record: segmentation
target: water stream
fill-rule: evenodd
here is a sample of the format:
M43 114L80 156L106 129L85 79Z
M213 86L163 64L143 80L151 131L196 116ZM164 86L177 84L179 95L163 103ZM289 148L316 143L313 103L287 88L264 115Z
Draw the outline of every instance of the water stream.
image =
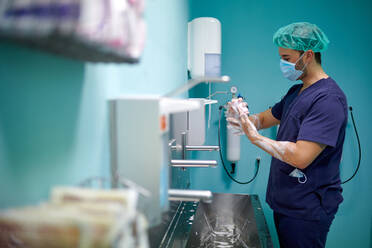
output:
M204 217L207 224L208 228L201 236L201 247L206 248L229 248L240 247L249 248L249 246L242 240L241 236L242 232L237 225L233 224L227 224L219 225L218 222L227 223L223 221L219 221L219 218L216 218L216 222L214 226L215 228L212 227L211 222L204 213ZM246 226L246 222L242 227Z

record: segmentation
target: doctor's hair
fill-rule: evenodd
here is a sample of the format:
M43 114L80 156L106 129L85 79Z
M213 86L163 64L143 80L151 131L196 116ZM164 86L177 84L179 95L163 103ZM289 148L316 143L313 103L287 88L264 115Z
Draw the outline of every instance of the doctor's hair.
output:
M320 52L316 52L314 53L315 57L315 61L320 65L321 65L321 53ZM299 51L300 53L301 56L304 52L305 51Z

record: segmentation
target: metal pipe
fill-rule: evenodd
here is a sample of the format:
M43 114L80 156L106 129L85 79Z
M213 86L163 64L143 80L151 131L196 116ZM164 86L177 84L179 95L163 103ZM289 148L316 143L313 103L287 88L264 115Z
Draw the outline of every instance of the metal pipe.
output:
M174 167L216 167L217 165L217 161L215 160L171 160L171 166Z
M219 151L219 146L194 146L188 145L187 147L186 145L186 150L189 151ZM180 145L175 145L170 148L173 150L181 150L182 148L182 146Z
M189 190L173 189L169 189L168 192L168 199L171 201L202 201L206 203L211 203L212 201L213 195L211 191L199 190Z
M194 146L188 145L187 147L186 145L186 150L189 151L219 151L219 146Z

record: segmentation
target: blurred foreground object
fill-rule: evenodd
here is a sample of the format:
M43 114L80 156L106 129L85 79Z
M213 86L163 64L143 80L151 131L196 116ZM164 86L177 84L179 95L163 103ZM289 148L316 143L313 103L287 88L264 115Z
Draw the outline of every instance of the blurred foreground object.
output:
M137 194L134 190L128 189L115 189L111 190L76 188L70 187L55 187L51 193L51 198L49 202L34 206L6 210L0 213L0 247L27 247L36 248L67 247L71 248L78 247L116 247L120 248L125 247L148 248L147 227L147 222L142 214L136 212Z
M13 41L79 60L95 62L124 62L133 63L138 62L144 47L146 29L143 17L144 9L144 0L98 0L94 1L88 0L52 0L48 1L32 0L27 1L21 0L1 0L0 5L0 39Z

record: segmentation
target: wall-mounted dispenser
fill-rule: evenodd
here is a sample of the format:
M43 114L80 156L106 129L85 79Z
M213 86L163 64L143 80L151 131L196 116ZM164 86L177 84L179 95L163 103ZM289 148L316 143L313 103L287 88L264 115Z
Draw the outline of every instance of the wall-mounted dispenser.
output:
M221 74L221 23L216 18L206 17L202 17L194 19L188 23L188 69L192 78L205 77L219 77Z

